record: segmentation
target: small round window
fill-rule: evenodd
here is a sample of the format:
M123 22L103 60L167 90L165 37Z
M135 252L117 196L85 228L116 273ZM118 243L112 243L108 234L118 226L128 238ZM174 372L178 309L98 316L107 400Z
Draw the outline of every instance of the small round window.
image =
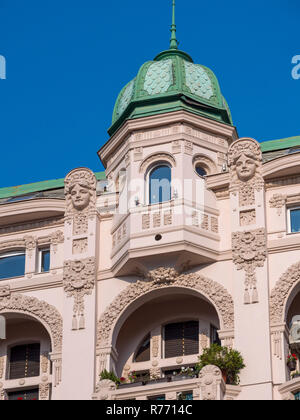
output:
M198 164L199 165L196 165L195 169L198 175L202 177L205 177L207 175L207 171L204 169L202 165Z

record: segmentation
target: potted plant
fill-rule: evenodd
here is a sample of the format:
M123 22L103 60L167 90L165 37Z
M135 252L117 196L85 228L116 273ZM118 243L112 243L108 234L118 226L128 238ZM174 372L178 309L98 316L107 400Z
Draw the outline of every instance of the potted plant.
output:
M108 372L105 368L105 370L101 372L100 377L101 380L110 380L117 384L118 386L122 381L113 373L115 372ZM122 379L124 379L123 377Z
M128 378L131 384L132 383L136 382L137 379L136 372L134 371L130 372L129 371Z
M204 349L203 353L199 358L199 362L196 368L199 373L205 366L209 365L213 365L219 367L222 372L223 378L226 384L235 385L239 385L239 376L240 372L245 366L244 361L242 355L238 351L225 347L223 347L217 344L212 344L209 348Z
M292 379L296 379L296 378L300 377L300 372L298 371L294 372L291 374Z
M291 372L296 370L297 362L298 359L296 355L294 354L290 354L289 356L288 354L287 361L287 365L289 369Z

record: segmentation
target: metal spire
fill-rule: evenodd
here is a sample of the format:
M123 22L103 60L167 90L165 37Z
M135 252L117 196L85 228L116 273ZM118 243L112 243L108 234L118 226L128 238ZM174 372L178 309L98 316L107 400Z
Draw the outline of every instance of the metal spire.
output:
M173 0L172 13L172 19L171 32L172 34L170 44L170 49L178 49L178 42L176 36L176 31L175 14L175 9L176 5L175 4L175 0Z

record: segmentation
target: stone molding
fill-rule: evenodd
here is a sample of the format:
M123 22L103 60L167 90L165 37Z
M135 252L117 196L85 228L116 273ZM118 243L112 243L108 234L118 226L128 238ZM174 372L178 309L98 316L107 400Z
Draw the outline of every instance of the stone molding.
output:
M270 320L272 325L285 322L285 309L287 301L293 289L300 281L300 261L290 267L280 278L277 282L271 293L270 300Z
M195 273L178 275L174 269L161 267L159 269L151 271L147 277L130 285L122 292L118 295L105 311L102 315L98 323L97 330L97 349L105 348L111 345L110 341L112 337L113 331L117 321L120 316L134 301L148 293L160 289L164 289L170 287L178 287L195 290L207 297L217 310L220 320L221 328L231 330L234 328L234 306L232 297L224 287L218 283Z
M63 321L61 316L55 307L43 301L41 301L34 297L30 297L20 294L11 294L7 286L1 291L0 289L0 313L11 312L21 313L32 316L40 321L45 326L49 333L51 338L53 350L57 352L61 352L62 346L62 331ZM5 288L5 294L3 291Z
M196 154L193 158L193 163L194 169L197 164L201 164L206 171L207 171L207 175L211 175L217 173L217 167L213 160L211 159L207 156L202 154Z
M84 295L91 295L95 286L96 272L96 268L95 257L92 258L88 258L81 260L75 260L65 261L64 264L63 280L64 290L67 294L68 297L74 297L72 330L85 329L85 314Z
M155 154L148 156L141 164L139 170L140 173L145 173L147 170L153 163L163 161L167 161L172 167L176 167L176 161L172 154L168 153L155 153Z
M232 253L233 263L237 266L237 270L245 270L246 274L245 285L244 302L245 304L258 303L259 299L257 289L257 281L255 272L256 268L264 266L267 255L267 248L266 233L264 228L252 230L242 232L236 232L232 234ZM252 293L252 298L250 298L250 290Z
M95 391L95 392L92 397L93 400L112 400L116 399L111 395L117 390L116 384L112 381L108 380L101 380L97 385Z

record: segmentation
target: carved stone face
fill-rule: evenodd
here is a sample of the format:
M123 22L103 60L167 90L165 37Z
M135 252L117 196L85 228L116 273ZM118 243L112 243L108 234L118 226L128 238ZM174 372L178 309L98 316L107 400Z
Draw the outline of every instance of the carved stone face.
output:
M253 178L256 172L256 164L255 160L249 157L244 154L242 154L236 162L236 169L238 177L240 180L245 182Z
M81 185L77 184L72 188L71 193L71 197L74 208L81 211L85 209L89 204L90 198L90 192L88 188Z

